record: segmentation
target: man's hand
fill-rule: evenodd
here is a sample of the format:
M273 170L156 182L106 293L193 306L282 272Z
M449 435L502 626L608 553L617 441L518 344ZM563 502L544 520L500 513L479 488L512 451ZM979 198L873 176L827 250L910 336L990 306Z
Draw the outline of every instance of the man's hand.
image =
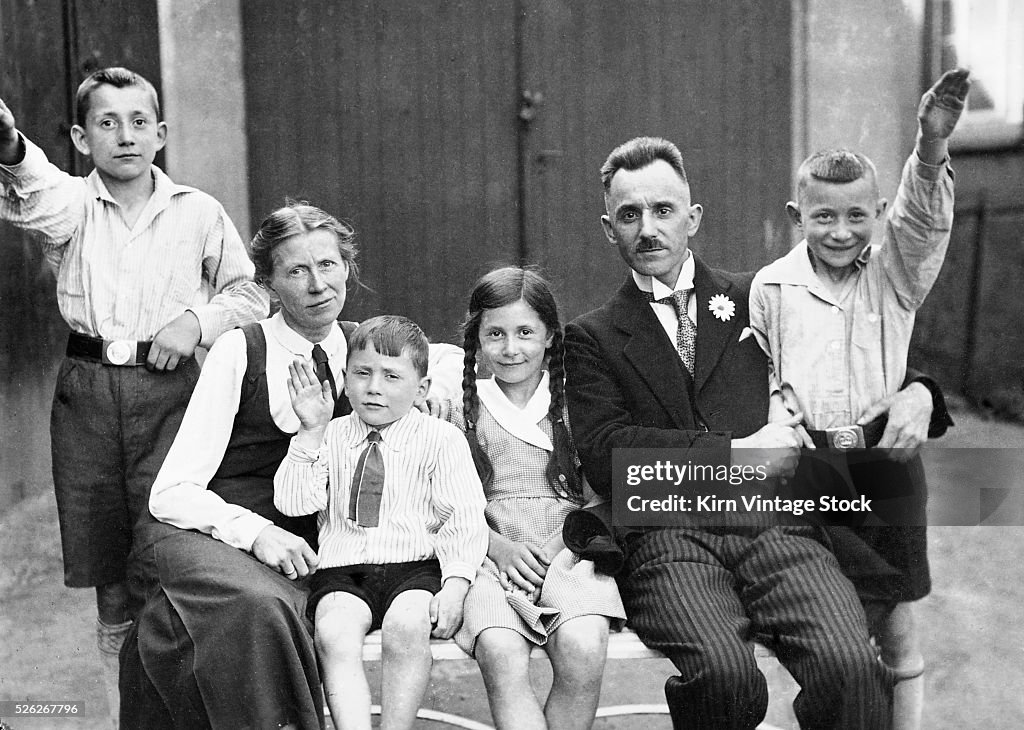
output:
M931 393L922 383L914 382L895 394L874 403L862 414L857 423L863 426L883 414L888 414L888 421L882 437L876 449L890 449L889 456L893 461L905 462L916 456L926 440L933 406Z
M152 342L146 365L153 370L173 370L182 362L192 357L201 339L201 329L199 321L195 314L190 311L186 311L166 325L157 333Z
M959 68L947 72L923 95L918 108L918 115L919 132L917 145L919 157L927 164L938 165L945 159L947 152L946 141L952 133L965 107L966 98L971 84L968 70Z
M264 564L282 573L286 578L293 580L310 574L315 571L318 561L316 554L302 538L274 525L268 525L257 536L252 546L252 554Z
M775 393L771 396L769 404L769 422L784 422L794 415L801 412L798 401L792 387L789 383L782 383L780 392ZM816 447L802 422L795 426L795 430L804 448L812 449Z
M307 444L316 449L320 444L324 432L332 417L335 405L329 381L321 383L317 378L315 371L308 362L297 359L288 365L289 377L287 385L292 408L299 419L302 431L309 432L314 438Z
M732 440L732 465L764 466L769 477L788 477L794 473L799 459L802 441L795 428L803 421L802 413L796 413L785 420L769 423L750 436Z
M444 583L441 589L431 600L429 606L429 614L431 623L434 627L431 632L432 637L442 639L450 639L462 625L464 601L470 586L469 581L460 577L449 577Z
M14 115L6 104L0 98L0 164L9 165L17 164L23 159L24 155L17 129Z
M492 531L487 555L495 562L499 572L499 579L506 590L512 584L527 592L531 593L542 585L551 558L543 548L533 543L512 541Z

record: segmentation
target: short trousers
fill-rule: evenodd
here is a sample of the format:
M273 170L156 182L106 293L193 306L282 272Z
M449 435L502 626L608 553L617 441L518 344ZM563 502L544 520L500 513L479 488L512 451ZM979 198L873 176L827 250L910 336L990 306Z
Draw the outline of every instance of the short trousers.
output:
M151 519L148 508L149 491L177 432L199 374L199 366L193 357L182 363L174 371L152 372L143 367L118 367L67 357L61 364L54 396L51 421L52 466L63 549L65 586L87 587L134 580L135 565L130 557L133 527Z
M314 621L317 603L331 592L343 592L352 594L367 604L371 611L371 631L381 628L384 615L396 597L403 592L420 589L435 595L441 588L441 573L439 563L435 558L421 561L372 565L356 565L322 569L315 572L310 579L310 596L307 603L307 616Z

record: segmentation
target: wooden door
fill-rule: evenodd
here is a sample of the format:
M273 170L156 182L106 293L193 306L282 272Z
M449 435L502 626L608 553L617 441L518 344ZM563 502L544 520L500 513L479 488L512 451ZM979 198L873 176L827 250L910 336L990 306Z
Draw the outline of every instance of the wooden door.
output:
M599 220L604 208L599 168L612 148L637 135L662 136L676 143L684 156L694 201L704 205L703 223L691 245L713 264L735 271L757 268L788 249L788 226L784 212L790 184L790 4L740 0L715 4L713 12L701 0L653 0L628 4L613 0L573 3L556 0L531 0L525 3L523 46L524 89L543 98L525 134L523 163L526 217L525 236L526 257L541 264L560 284L559 299L570 317L601 304L624 278L627 269L604 237Z
M790 57L789 4L736 0L709 11L697 0L652 0L648 2L537 0L310 0L286 3L256 0L243 4L253 226L287 197L305 199L351 219L360 235L362 271L373 292L360 292L345 310L351 318L387 311L411 315L434 337L453 340L474 278L497 263L539 263L555 281L566 315L575 315L604 301L626 272L601 232L602 193L597 170L613 146L637 134L663 135L680 145L689 164L695 199L706 206L705 222L695 243L710 261L743 271L771 260L766 243L784 246L789 234L782 206L790 195Z
M288 2L257 0L243 5L253 231L265 215L289 198L308 201L352 221L357 231L362 275L370 290L353 292L345 317L356 319L386 311L411 316L435 339L454 339L472 281L492 263L513 261L519 236L516 181L514 5L500 0L430 0L397 3L391 0Z

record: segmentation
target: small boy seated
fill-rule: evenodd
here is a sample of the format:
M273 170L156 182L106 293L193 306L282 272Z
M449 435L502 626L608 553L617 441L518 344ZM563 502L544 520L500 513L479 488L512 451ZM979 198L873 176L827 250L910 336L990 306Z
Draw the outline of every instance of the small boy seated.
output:
M853 489L837 496L876 495L877 516L892 527L850 526L833 529L837 556L868 610L886 663L905 678L919 677L922 663L907 601L923 597L929 590L925 535L925 483L915 443L905 443L887 431L884 418L873 418L875 405L903 387L915 315L938 276L949 241L953 214L953 177L948 165L948 140L960 116L970 84L967 70L948 71L922 98L918 110L919 129L915 151L906 164L880 247L870 246L875 225L888 205L879 195L874 165L864 155L840 149L812 154L797 171L797 201L786 205L790 216L806 238L788 254L761 270L753 280L750 296L750 325L770 360L772 421L800 411L805 417L800 432L806 447L828 449L829 454L802 457L794 482L800 497ZM916 727L920 700L902 703L899 688L895 697L897 727ZM893 451L865 452L876 444Z
M413 408L423 402L429 390L427 338L416 324L404 317L386 316L371 318L357 328L350 339L344 387L354 412L331 421L334 403L329 382L320 383L310 364L296 360L289 368L289 395L301 425L275 478L275 505L285 515L319 514L319 568L311 577L308 612L315 622L315 642L321 662L328 705L337 728L369 727L370 693L362 665L362 645L367 632L382 628L383 662L382 709L387 727L411 727L428 681L431 664L430 637L450 638L461 624L463 600L488 548L488 531L484 516L485 498L466 440L458 428Z

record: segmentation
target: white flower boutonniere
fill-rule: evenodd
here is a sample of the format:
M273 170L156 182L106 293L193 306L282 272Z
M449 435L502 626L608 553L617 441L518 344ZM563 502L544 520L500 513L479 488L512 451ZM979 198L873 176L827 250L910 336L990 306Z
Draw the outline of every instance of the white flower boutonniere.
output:
M723 294L717 294L710 299L708 308L715 317L724 322L729 320L735 315L735 303L727 296Z

